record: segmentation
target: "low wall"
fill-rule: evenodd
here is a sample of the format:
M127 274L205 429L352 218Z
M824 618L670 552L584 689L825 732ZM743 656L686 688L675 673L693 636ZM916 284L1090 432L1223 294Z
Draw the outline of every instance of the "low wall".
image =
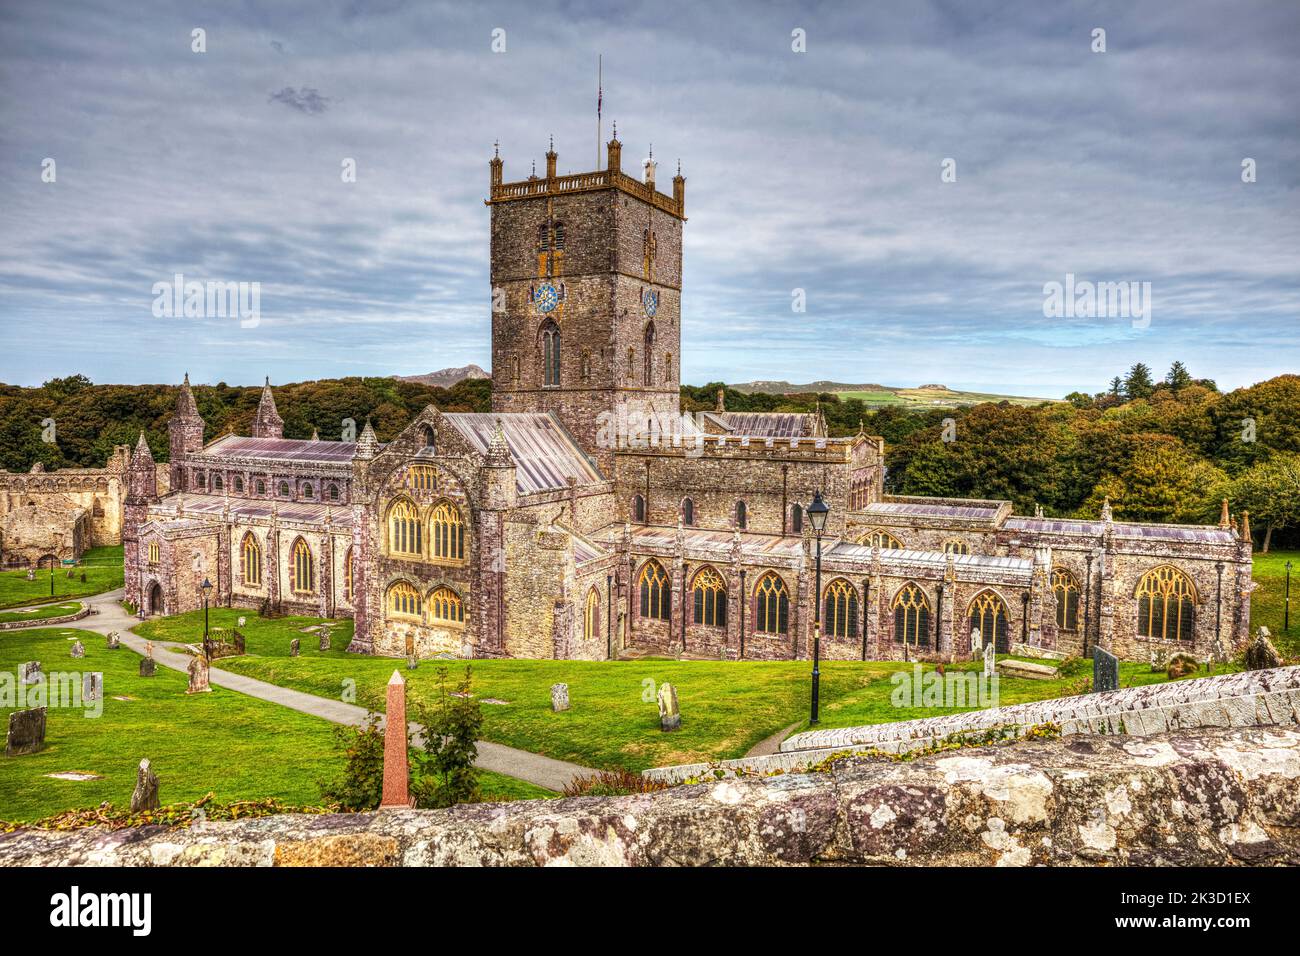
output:
M25 621L15 621L0 623L0 630L12 630L16 629L54 626L73 622L88 616L91 612L91 608L83 605L80 611L61 616Z
M97 828L67 832L23 830L0 836L0 865L91 865L803 865L819 863L902 865L1202 865L1300 864L1300 727L1182 731L1145 738L1091 736L952 751L903 762L848 757L822 773L729 779L629 797L590 797L465 806L441 811L395 810L367 814L287 815L171 829L158 826L116 831Z
M921 749L955 734L969 734L1001 729L1009 736L1018 736L1031 727L1049 723L1058 725L1063 736L1078 734L1113 734L1146 735L1180 729L1300 724L1300 667L1286 667L1190 679L1101 693L1074 696L915 720L805 732L786 739L776 755L658 768L644 772L648 777L675 783L712 774L795 772L814 765L832 754L853 749L874 749L892 752Z

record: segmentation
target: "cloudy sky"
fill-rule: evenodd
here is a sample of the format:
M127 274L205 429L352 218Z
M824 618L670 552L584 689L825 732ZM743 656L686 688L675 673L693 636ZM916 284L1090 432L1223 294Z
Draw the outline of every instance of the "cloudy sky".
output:
M605 139L616 119L629 173L652 146L664 181L679 157L687 180L683 381L772 379L921 384L1044 396L1103 389L1112 375L1139 359L1163 371L1174 358L1229 388L1300 369L1300 3L1016 2L985 0L748 4L323 2L140 3L4 2L0 11L0 381L27 385L79 371L97 382L252 382L415 373L489 359L487 162L498 139L507 180L525 178L554 135L561 173L596 167L596 56L603 53ZM260 283L260 321L154 316L155 282L186 279ZM1078 281L1151 283L1150 323L1121 317L1044 317L1044 285L1073 273ZM804 289L806 312L791 311L794 289ZM944 159L955 160L956 181L942 182ZM343 161L356 161L356 182L343 182ZM804 30L807 52L794 52L793 30ZM205 30L206 52L193 51L195 28ZM1241 181L1249 157L1257 181Z

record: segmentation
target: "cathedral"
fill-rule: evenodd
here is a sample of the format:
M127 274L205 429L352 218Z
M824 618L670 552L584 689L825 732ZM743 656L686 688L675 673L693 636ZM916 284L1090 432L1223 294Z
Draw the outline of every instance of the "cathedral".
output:
M268 381L249 437L225 435L207 443L187 377L171 420L165 494L143 434L128 462L123 527L127 597L146 614L175 614L203 607L205 590L214 605L355 619L352 652L396 656L616 659L650 654L709 659L794 659L812 656L817 609L823 658L956 661L991 643L1002 653L1087 655L1098 645L1126 658L1158 660L1178 651L1221 660L1246 641L1252 580L1248 517L1223 515L1217 526L1139 524L1113 520L1108 502L1098 520L1014 515L1009 501L903 497L884 494L884 440L873 436L829 437L820 414L728 412L683 415L680 408L682 260L686 181L679 168L668 193L659 189L652 159L637 177L624 173L616 131L603 170L557 176L555 149L547 152L545 175L508 183L499 154L490 159L492 413L445 413L428 406L394 441L379 443L368 422L355 442L286 439ZM805 510L817 491L831 509L819 541Z

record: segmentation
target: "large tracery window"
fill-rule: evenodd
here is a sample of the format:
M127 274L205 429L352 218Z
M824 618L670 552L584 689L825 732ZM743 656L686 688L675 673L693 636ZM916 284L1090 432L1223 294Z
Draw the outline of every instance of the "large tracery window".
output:
M1055 616L1058 629L1069 631L1078 631L1079 597L1079 585L1074 576L1066 569L1056 568L1052 570L1051 585L1056 601L1056 609Z
M892 603L894 615L894 639L896 643L906 644L916 647L929 647L929 626L930 606L928 598L918 585L908 583L898 591Z
M785 582L774 572L767 572L759 580L755 588L755 633L784 635L788 633L789 621L789 593Z
M456 592L445 586L440 586L432 592L429 598L429 610L431 620L439 623L460 625L464 623L465 615L463 602L461 598Z
M443 501L433 509L431 516L432 551L434 559L450 561L462 561L465 557L465 529L459 510L449 502Z
M670 615L670 584L668 576L658 561L650 560L643 566L639 576L638 583L640 594L640 613L642 617L660 620L668 620Z
M972 637L975 631L979 631L982 646L993 644L997 653L1010 653L1008 612L1005 603L994 592L984 591L971 603L968 616Z
M727 591L725 582L719 573L711 567L705 567L695 574L692 586L694 605L694 623L709 626L725 627L727 620Z
M841 577L831 582L824 590L823 612L822 616L824 632L829 636L841 638L856 638L858 631L858 601L856 589Z
M542 326L540 334L543 385L547 387L555 387L560 385L561 337L559 328L553 321L547 320Z
M418 557L422 556L422 525L418 510L412 502L402 499L393 504L389 513L389 543L391 553L403 556Z
M1161 566L1145 573L1140 580L1136 592L1138 607L1138 636L1171 640L1192 641L1194 636L1196 592L1193 584L1186 574L1171 566Z
M418 619L422 618L422 602L419 592L410 584L403 581L395 582L389 589L387 606L391 616Z

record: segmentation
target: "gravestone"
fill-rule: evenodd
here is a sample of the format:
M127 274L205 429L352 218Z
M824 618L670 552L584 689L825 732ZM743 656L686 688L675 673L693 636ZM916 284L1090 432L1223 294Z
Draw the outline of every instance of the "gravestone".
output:
M15 756L35 753L45 748L46 708L41 707L27 710L16 710L9 715L5 754L9 756Z
M43 680L43 675L39 661L24 662L20 666L20 683L24 685L31 685L39 683Z
M1119 689L1119 663L1117 657L1101 647L1094 647L1093 652L1094 671L1093 680L1093 692L1105 692Z
M103 676L101 672L92 672L83 674L82 687L82 702L94 702L102 699L102 680Z
M553 712L558 712L570 710L569 690L567 683L558 683L551 686L551 702Z
M85 572L83 571L80 575L80 580L83 584L88 580Z
M246 617L241 615L237 620L237 627L243 629L246 625Z
M160 805L159 794L159 780L151 768L151 761L146 757L140 762L137 774L137 782L131 798L130 809L132 813L140 813L158 809Z
M407 666L408 670L414 670L417 666L417 662L415 650L415 640L413 635L408 634L405 642L406 646Z
M996 671L996 656L994 646L991 644L984 647L983 652L983 677L988 678L993 677Z
M1257 631L1256 636L1247 647L1244 660L1246 670L1256 670L1269 669L1283 666L1284 661L1270 639L1270 633L1268 627L1260 626Z
M300 642L298 638L293 638L290 643L290 657L298 657L300 653Z
M140 659L139 668L139 677L154 677L156 672L156 663L152 657L145 657Z
M331 646L331 635L329 627L322 627L320 631L319 650L324 651L330 650Z
M680 728L681 721L677 693L672 684L666 682L660 685L657 696L657 700L662 731L674 731Z
M29 583L35 580L35 573L33 569L29 568L27 572L26 579Z
M110 631L107 635L107 649L112 650L116 650L120 649L120 641L118 632L114 631Z
M190 694L210 692L209 680L210 676L210 668L208 659L204 655L200 654L194 657L188 667L189 683L186 693Z
M70 656L74 658L84 658L85 654L85 648L81 641L78 639L72 643L70 650Z
M976 659L983 652L983 644L981 631L977 628L971 630L971 639L972 659Z

